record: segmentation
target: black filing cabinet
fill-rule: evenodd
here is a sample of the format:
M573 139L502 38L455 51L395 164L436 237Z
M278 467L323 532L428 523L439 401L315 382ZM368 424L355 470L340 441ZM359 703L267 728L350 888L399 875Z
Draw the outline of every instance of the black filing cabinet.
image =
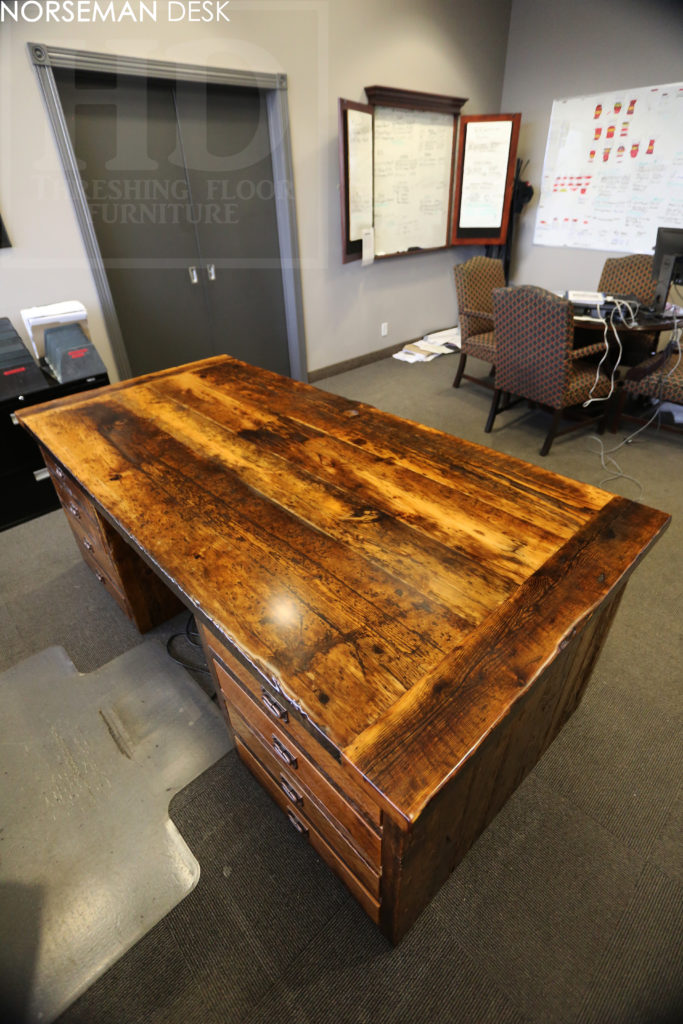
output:
M100 387L109 383L107 374L103 373L79 380L61 384L31 361L24 371L12 370L0 375L0 529L5 529L60 507L60 503L52 484L38 447L31 437L18 423L14 414L17 409L42 403L71 394Z

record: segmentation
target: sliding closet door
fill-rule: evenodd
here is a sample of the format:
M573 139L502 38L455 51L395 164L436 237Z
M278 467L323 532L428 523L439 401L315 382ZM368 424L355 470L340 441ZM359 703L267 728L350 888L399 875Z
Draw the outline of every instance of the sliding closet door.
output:
M55 77L131 369L134 376L222 352L257 365L289 375L290 365L268 122L264 94L257 89L55 68Z
M136 375L215 354L206 314L205 280L199 272L196 229L185 170L174 157L180 148L173 92L168 82L136 77L57 69L55 75L64 112L79 167L132 373Z
M258 90L181 81L174 86L180 139L196 216L202 272L208 298L210 330L215 347L247 362L288 375L290 371L270 140L265 96Z

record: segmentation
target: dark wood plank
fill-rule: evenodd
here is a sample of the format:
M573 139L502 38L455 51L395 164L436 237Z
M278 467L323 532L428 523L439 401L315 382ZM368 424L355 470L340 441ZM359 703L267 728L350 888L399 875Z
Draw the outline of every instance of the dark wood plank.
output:
M476 748L509 713L519 699L576 634L582 631L610 592L622 584L669 521L668 515L614 497L606 507L468 638L463 645L401 699L345 751L345 755L375 787L395 816L397 812L407 828L417 819L430 800L461 767Z

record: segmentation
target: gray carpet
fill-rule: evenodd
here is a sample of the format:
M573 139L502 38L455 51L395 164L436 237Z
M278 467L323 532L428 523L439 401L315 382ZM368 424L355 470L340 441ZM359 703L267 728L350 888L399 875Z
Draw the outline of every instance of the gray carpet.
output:
M642 499L675 515L671 527L633 577L582 705L536 768L470 852L401 944L393 950L314 852L301 843L232 751L173 799L170 815L202 867L197 887L62 1015L59 1024L238 1024L346 1024L440 1022L447 1024L584 1024L653 1024L681 1019L683 998L680 946L683 905L681 766L681 551L683 547L682 437L650 430L614 454L627 476L604 485L611 491ZM79 670L89 672L140 641L80 560L61 512L57 512L0 535L0 668L52 644L63 644ZM517 407L498 417L492 435L482 433L491 394L469 381L453 391L454 357L419 366L390 359L327 380L324 387L449 431L596 485L605 477L593 439L579 431L558 440L545 460L538 455L548 421L544 414ZM604 436L607 448L624 440L624 432ZM176 622L153 634L161 641Z

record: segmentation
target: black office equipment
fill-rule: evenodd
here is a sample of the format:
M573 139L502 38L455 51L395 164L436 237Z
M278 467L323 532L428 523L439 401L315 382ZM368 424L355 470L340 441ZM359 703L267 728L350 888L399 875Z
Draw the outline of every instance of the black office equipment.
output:
M75 322L65 324L45 330L45 362L57 380L61 383L79 380L98 374L105 373L106 369L99 355L79 323Z
M15 410L78 392L88 390L108 384L109 380L103 363L101 371L59 383L44 369L36 363L9 319L5 317L0 319L0 531L59 507L59 502L38 446L28 433L20 428L15 414ZM81 367L85 364L80 358L73 361Z
M683 228L674 228L658 227L653 262L653 275L657 282L654 303L654 312L661 313L665 308L671 283L683 283Z

